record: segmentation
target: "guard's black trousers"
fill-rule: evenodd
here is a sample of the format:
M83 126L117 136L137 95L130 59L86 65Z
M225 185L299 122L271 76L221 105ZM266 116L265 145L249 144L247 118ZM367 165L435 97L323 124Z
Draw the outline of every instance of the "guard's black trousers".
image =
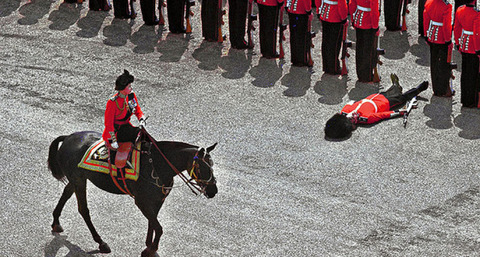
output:
M240 46L245 44L244 38L246 30L246 20L248 4L249 0L228 0L229 8L229 25L230 41L233 46Z
M184 22L185 16L184 18L185 8L185 0L167 0L167 15L169 27L170 32L175 33L184 33L185 31Z
M430 62L431 72L432 88L435 95L440 96L444 96L448 93L450 89L449 82L451 74L450 64L447 63L448 49L448 44L439 44L429 43L430 47Z
M334 75L336 74L340 74L341 70L339 58L339 54L342 46L344 26L346 24L341 22L337 23L322 21L322 43L321 50L323 70L325 73Z
M259 32L260 50L263 57L269 58L273 58L277 56L277 51L276 53L277 45L277 34L279 26L279 14L280 6L267 6L258 4L259 14Z
M420 36L425 36L424 33L423 21L423 17L424 7L426 0L419 0L418 5L418 32Z
M461 100L462 106L472 108L478 107L479 99L480 86L479 65L479 57L475 54L462 53L462 63L461 86Z
M401 17L402 8L404 1L409 1L407 0L385 0L384 3L384 9L385 23L387 30L392 31L397 31L401 29Z
M202 3L201 10L202 32L203 37L208 41L217 41L224 35L220 35L221 29L221 20L223 19L223 15L220 12L222 8L221 1L217 0L203 0Z
M356 69L358 80L361 82L373 82L373 70L377 62L377 42L376 37L377 29L362 29L356 28Z
M156 0L140 0L140 4L143 20L147 25L156 25L158 24L157 17L155 13L156 12L155 3Z
M114 16L117 18L123 19L130 18L130 15L129 4L128 0L112 0L113 2Z
M297 66L307 66L308 64L307 53L310 51L312 39L310 33L308 33L308 24L309 14L295 14L289 13L289 21L290 39L291 61L292 65Z

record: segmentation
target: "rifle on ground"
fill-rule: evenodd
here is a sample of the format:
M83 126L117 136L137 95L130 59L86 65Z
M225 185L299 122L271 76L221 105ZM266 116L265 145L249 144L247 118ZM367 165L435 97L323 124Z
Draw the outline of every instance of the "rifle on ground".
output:
M133 3L137 0L131 0L129 1L130 3L130 17L131 19L135 19L137 15L135 11Z
M255 29L254 24L253 26L253 21L257 20L257 16L252 14L253 10L253 4L254 0L249 0L248 7L248 12L247 16L248 22L247 28L248 46L249 49L253 49L254 47L253 36L253 32Z
M185 0L186 2L186 10L185 14L186 26L186 33L191 33L192 31L192 29L190 21L190 17L194 15L193 11L191 11L191 6L194 6L195 4L195 0Z
M283 59L285 54L284 52L283 41L287 40L286 39L284 33L287 28L287 25L283 23L284 11L285 13L284 7L284 3L282 3L282 5L280 9L279 22L280 23L279 28L279 58L282 59ZM312 64L313 66L313 63Z
M409 14L410 12L407 7L410 2L411 4L411 0L403 0L403 4L402 17L402 31L406 31L407 30L406 19L406 14Z
M217 41L219 42L223 42L224 38L223 34L222 33L222 25L224 25L223 16L224 14L225 16L226 12L223 8L222 0L219 0L218 3L219 14L218 26L218 37Z
M376 40L376 46L377 46L375 51L376 59L376 63L374 69L374 71L373 82L377 83L381 80L379 75L378 72L378 67L379 65L383 65L383 63L380 59L380 55L384 55L386 50L379 48L380 44L380 40L379 31L377 31Z
M348 19L347 19L344 25L343 30L342 52L341 58L342 62L342 66L341 75L345 75L348 73L347 64L347 60L350 56L350 54L348 52L348 47L350 47L352 46L352 42L347 40L347 35L349 22Z
M158 6L159 12L159 25L164 25L165 23L164 14L163 10L166 6L166 4L165 0L159 0Z
M313 9L309 15L308 22L307 37L307 41L308 39L307 45L309 48L307 52L307 66L312 67L314 63L313 59L312 58L312 48L314 48L313 39L315 37L315 33L312 30L313 11Z
M405 113L404 112L403 123L405 129L407 124L408 118L408 117L412 109L417 108L418 104L417 97L415 96L407 103L407 107Z

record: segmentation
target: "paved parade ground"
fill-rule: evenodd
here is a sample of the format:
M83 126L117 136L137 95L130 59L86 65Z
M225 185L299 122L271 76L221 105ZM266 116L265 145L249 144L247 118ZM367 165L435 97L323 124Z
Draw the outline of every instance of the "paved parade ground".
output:
M419 95L419 107L411 112L406 129L400 118L360 127L346 141L327 141L322 130L326 121L346 103L390 87L389 74L397 73L404 90L430 79L429 47L418 37L417 0L411 4L407 32L385 32L382 14L380 46L386 50L379 72L383 80L378 84L358 83L355 71L355 31L349 28L349 39L354 42L348 64L349 76L324 76L321 65L321 24L316 20L313 25L317 35L314 39L313 57L315 64L312 69L291 66L287 29L286 56L284 60L261 59L257 36L254 50L233 50L227 38L223 43L204 42L201 35L200 4L194 6L193 33L189 35L170 34L165 26L150 27L143 24L138 0L134 5L139 15L134 21L113 19L113 12L88 12L88 1L80 5L63 3L59 0L0 0L0 94L2 107L0 141L1 180L0 191L0 256L107 256L112 257L139 256L145 245L147 222L130 197L109 194L88 183L88 195L90 214L99 234L111 247L113 253L101 255L77 209L74 196L65 207L60 220L65 230L62 234L51 234L52 212L65 186L53 177L47 167L48 146L56 137L84 130L102 131L105 103L114 93L114 81L126 68L135 76L134 89L144 112L148 116L147 129L157 140L176 140L204 147L219 142L212 154L219 193L212 199L194 195L178 178L158 217L164 231L157 256L480 256L480 110L462 108L460 101L460 69L454 72L456 95L452 98L434 97L431 88ZM453 58L461 67L460 55L455 51ZM225 16L224 33L228 33L228 22Z

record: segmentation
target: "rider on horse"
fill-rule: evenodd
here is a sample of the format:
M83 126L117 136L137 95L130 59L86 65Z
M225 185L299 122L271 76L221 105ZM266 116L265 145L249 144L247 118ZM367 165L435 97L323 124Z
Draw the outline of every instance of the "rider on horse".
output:
M141 128L145 126L145 117L140 107L136 96L132 89L131 83L134 81L134 77L126 70L123 71L125 72L116 79L115 88L118 92L107 102L105 114L105 128L102 137L109 148L117 151L115 162L115 165L119 170L125 166L128 156ZM139 121L139 127L134 127L130 122L130 118L134 113Z

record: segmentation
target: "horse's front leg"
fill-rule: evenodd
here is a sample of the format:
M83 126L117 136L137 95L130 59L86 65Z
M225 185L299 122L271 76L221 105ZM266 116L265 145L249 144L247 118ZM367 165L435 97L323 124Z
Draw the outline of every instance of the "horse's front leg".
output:
M152 202L142 200L141 197L136 196L135 202L138 207L142 212L147 219L149 223L148 228L146 242L147 248L142 252L141 257L154 257L158 248L160 238L163 233L163 229L159 222L158 223L157 217L159 210L163 202L156 204L152 204Z

